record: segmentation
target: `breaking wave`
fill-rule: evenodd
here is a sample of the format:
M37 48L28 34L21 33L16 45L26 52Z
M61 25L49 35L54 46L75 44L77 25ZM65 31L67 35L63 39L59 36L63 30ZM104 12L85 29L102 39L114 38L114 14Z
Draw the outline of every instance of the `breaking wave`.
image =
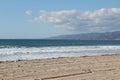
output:
M37 59L50 58L65 57L71 57L84 56L88 55L89 56L94 55L109 54L119 54L120 50L120 46L60 46L54 47L56 46L52 47L7 47L1 46L0 49L0 61L15 60L20 60L18 59L23 60Z

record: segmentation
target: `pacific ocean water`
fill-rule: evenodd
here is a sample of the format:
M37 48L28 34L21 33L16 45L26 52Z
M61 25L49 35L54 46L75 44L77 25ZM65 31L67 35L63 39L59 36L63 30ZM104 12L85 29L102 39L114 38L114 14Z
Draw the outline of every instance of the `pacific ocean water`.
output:
M120 40L53 40L37 39L1 39L0 42L0 61L4 61L19 60L25 60L38 59L49 58L66 57L71 57L88 56L94 55L109 54L119 54L120 52Z

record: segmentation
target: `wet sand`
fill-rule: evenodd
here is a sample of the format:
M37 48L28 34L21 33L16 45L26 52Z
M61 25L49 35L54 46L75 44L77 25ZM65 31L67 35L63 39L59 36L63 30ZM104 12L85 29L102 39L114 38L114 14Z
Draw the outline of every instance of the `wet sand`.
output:
M110 55L92 56L75 57L65 58L56 58L48 59L34 60L12 61L0 62L0 80L120 80L120 55L114 54L116 55Z

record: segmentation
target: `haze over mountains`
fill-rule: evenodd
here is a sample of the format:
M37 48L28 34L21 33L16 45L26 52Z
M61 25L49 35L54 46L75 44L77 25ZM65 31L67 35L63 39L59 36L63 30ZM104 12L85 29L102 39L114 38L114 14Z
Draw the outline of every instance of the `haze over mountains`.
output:
M78 34L66 35L62 35L54 37L50 37L49 39L61 39L74 40L120 40L120 31L114 31L116 32L111 32L97 33L88 33Z

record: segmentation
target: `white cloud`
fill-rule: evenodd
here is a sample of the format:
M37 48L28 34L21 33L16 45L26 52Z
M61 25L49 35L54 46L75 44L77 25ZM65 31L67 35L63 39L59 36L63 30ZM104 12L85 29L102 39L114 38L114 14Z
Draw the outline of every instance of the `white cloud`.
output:
M30 15L32 15L33 11L32 13L32 10L29 10L25 11L25 14Z
M45 23L49 23L59 27L60 28L64 28L68 30L74 30L82 32L98 32L111 31L120 30L120 8L113 8L107 9L103 8L95 11L86 11L82 12L77 10L71 10L55 11L50 12L46 11L40 11L40 15L34 18L33 21L36 22Z

